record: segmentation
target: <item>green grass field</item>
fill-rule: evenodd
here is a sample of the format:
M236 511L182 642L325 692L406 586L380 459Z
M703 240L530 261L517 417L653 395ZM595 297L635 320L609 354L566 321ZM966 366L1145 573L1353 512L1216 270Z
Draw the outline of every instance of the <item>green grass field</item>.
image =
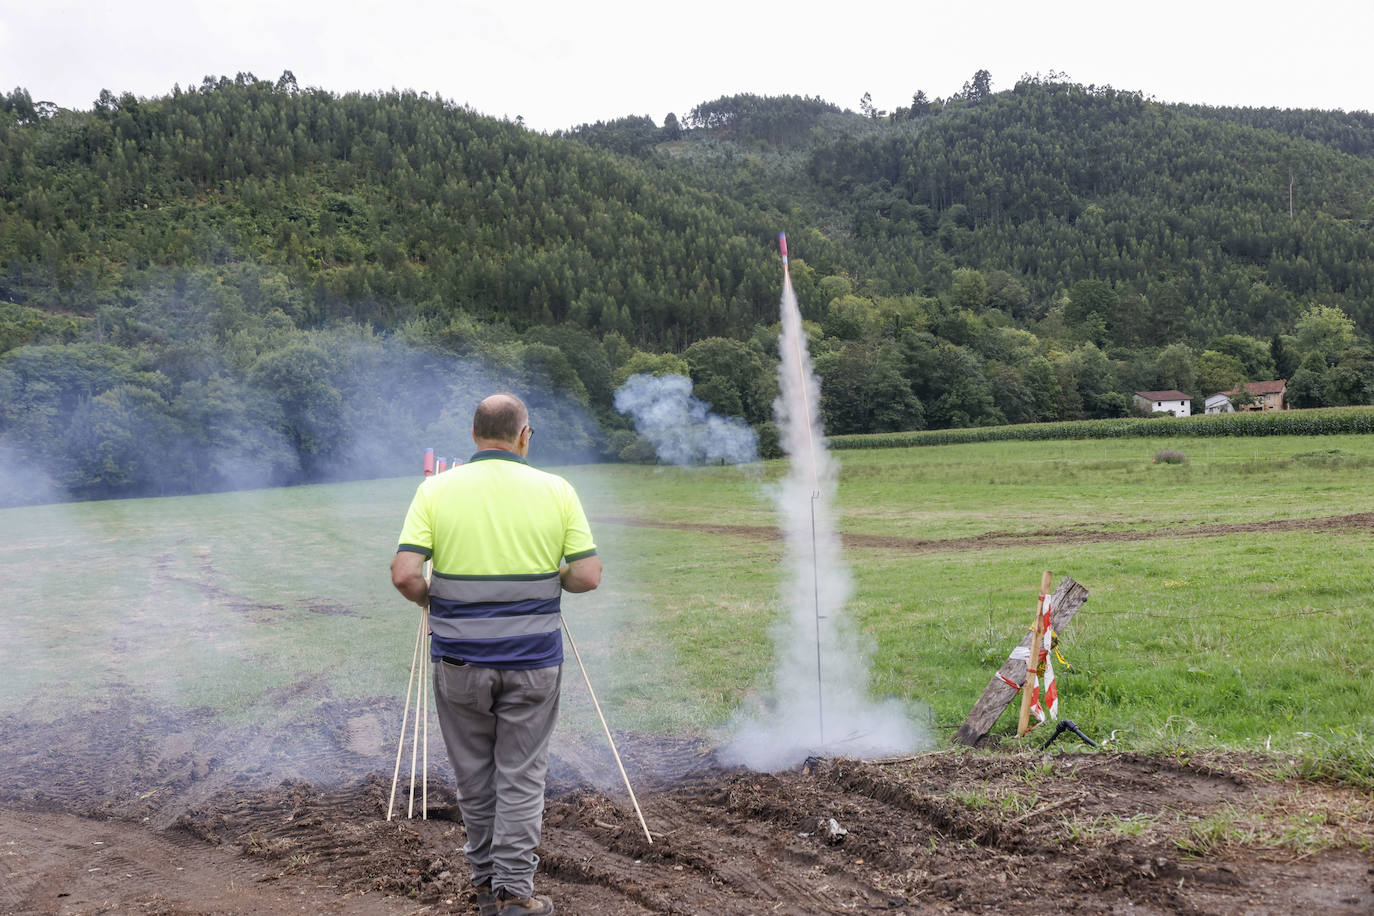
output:
M1030 621L1042 568L1076 578L1093 593L1060 645L1072 668L1060 670L1061 713L1120 748L1225 747L1316 753L1333 745L1367 755L1374 740L1374 693L1368 651L1374 620L1374 528L1285 522L1374 511L1374 435L1247 439L1002 442L838 453L840 526L845 533L911 540L845 549L857 589L848 611L872 648L872 694L899 698L945 737L953 732ZM250 492L0 510L0 581L4 581L0 714L55 716L121 690L177 707L209 707L228 720L266 720L325 695L339 700L403 696L414 641L416 613L390 589L387 566L415 479ZM711 734L769 680L782 548L778 540L693 526L774 526L771 489L785 467L770 463L751 467L683 469L610 465L567 468L590 514L607 572L600 591L565 599L565 612L615 728ZM579 687L569 680L568 721L576 729L591 721ZM1164 447L1187 453L1184 465L1151 463ZM914 543L995 535L993 545ZM683 527L629 526L627 518Z

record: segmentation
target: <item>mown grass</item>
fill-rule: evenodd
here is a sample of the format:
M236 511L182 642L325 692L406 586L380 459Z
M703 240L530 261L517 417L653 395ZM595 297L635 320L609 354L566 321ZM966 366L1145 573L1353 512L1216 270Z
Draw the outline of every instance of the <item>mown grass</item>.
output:
M1151 462L1163 440L997 442L837 453L841 469L835 500L844 533L894 539L846 548L856 588L847 612L871 651L871 693L900 699L944 736L953 732L1030 621L1041 568L1084 582L1093 595L1062 640L1061 713L1116 748L1223 747L1293 753L1307 772L1370 785L1374 703L1366 649L1374 612L1374 531L1357 527L1281 530L1217 528L1374 511L1374 436L1171 440L1190 460L1170 466ZM0 713L55 715L114 691L131 690L179 707L209 707L230 718L268 721L320 700L319 684L328 698L402 697L418 613L392 592L386 570L414 479L270 491L15 509L0 511L0 575L4 588ZM782 549L771 492L785 468L775 462L747 468L684 469L605 466L567 468L589 510L607 571L602 590L564 600L567 617L614 728L711 733L770 680ZM569 668L566 707L569 727L597 729L575 670ZM994 547L969 540L993 534Z
M1185 444L1186 465L1155 464L1152 456L1170 440L1140 439L1084 441L995 442L917 449L839 452L844 531L926 538L973 536L995 531L1022 532L1080 528L1157 529L1335 515L1354 511L1349 502L1351 493L1369 492L1365 481L1374 462L1374 436L1338 436L1326 438L1207 439ZM1323 458L1311 457L1319 445Z
M208 707L234 717L272 716L283 707L272 694L311 679L321 679L343 697L389 692L407 677L417 617L384 590L397 513L409 497L410 481L387 481L179 498L113 501L4 510L0 549L0 577L5 581L4 625L7 638L0 642L0 711L56 715L69 711L75 695L96 702L127 690L181 707ZM381 645L406 647L404 661L399 651L376 652Z

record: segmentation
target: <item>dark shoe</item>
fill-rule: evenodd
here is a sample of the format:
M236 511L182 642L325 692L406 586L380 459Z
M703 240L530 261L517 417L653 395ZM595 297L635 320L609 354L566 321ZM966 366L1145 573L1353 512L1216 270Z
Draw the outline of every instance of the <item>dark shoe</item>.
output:
M498 909L498 898L492 890L490 882L483 883L474 885L480 916L496 916Z
M551 916L555 912L553 904L550 898L541 896L537 897L533 896L521 898L510 895L503 889L498 892L497 908L496 912L510 916Z

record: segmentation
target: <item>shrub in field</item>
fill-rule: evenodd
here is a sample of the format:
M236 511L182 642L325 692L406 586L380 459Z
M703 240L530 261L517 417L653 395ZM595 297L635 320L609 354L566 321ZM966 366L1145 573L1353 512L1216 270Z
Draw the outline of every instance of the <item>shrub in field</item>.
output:
M1187 459L1184 453L1176 450L1167 449L1156 452L1153 463L1178 464L1186 463Z

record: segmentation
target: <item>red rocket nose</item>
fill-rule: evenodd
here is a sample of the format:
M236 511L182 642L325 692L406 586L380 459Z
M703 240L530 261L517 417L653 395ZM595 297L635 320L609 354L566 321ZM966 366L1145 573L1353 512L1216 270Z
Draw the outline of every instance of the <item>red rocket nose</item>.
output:
M783 258L787 258L787 245L785 233L780 233L779 238L780 252Z

